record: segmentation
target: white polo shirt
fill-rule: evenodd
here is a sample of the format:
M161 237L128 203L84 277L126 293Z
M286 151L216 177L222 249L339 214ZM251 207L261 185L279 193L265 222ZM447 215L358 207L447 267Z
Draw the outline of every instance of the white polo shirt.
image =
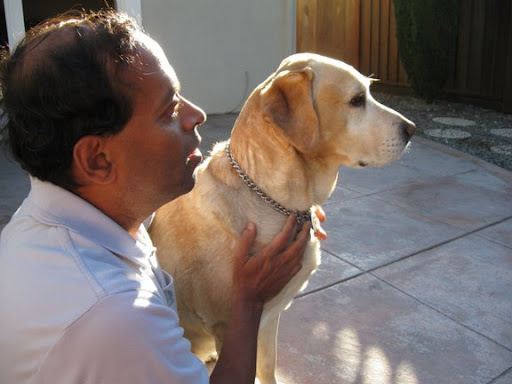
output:
M41 383L55 384L140 383L208 383L208 377L205 367L191 352L189 342L183 338L183 330L179 326L173 295L172 278L157 266L154 248L144 227L139 228L136 240L110 218L81 198L50 183L32 179L30 194L2 232L0 240L0 383L10 384Z

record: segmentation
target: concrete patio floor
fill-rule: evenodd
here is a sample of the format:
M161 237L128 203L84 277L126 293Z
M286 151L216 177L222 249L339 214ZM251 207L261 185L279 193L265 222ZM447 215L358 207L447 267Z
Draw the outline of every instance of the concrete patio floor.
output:
M411 150L398 161L385 168L360 170L342 169L336 189L324 207L329 218L324 226L330 237L322 243L322 263L305 290L282 316L279 334L278 357L278 375L282 383L430 384L512 383L512 173L451 149L420 138L414 138ZM0 230L28 192L29 184L26 176L0 154ZM213 115L200 130L204 155L214 142L227 139L236 115Z

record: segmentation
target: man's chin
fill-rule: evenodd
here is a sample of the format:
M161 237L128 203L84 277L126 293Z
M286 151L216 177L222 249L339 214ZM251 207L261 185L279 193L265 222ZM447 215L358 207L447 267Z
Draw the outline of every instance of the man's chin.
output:
M182 185L182 187L180 195L183 195L188 193L191 192L195 185L196 181L195 172L194 172L190 175L186 175L188 176L187 178Z
M185 186L184 184L180 189L174 189L171 194L167 194L166 198L165 196L165 202L164 200L160 206L161 206L165 205L183 196L190 192L193 188L193 185L189 185L188 182Z
M192 190L195 185L195 179L193 179L193 181L185 186L183 190L183 194L186 194L192 191Z
M171 192L168 196L169 202L192 191L195 185L196 181L196 175L197 167L201 160L197 161L199 159L195 159L187 162L185 174L182 180L180 187L175 186L170 186L167 190Z

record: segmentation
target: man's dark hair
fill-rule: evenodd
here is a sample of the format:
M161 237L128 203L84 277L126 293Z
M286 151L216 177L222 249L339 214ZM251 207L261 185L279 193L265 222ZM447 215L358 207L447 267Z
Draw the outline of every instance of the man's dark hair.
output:
M76 12L65 14L49 20L31 29L10 56L4 53L0 69L1 95L1 107L6 117L5 129L8 134L8 144L14 158L32 175L44 181L48 181L70 190L78 187L71 171L74 144L85 135L111 135L120 132L131 116L133 108L128 85L123 80L123 73L136 58L136 42L133 34L141 28L129 17L111 10L94 13Z

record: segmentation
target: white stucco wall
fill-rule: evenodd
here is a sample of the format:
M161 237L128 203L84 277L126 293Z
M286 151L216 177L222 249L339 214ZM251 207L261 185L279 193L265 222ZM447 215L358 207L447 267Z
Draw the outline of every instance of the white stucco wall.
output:
M223 113L239 109L250 92L276 68L282 59L294 51L294 43L295 17L293 0L141 0L142 22L146 31L162 45L182 84L183 95L203 108L208 113Z

